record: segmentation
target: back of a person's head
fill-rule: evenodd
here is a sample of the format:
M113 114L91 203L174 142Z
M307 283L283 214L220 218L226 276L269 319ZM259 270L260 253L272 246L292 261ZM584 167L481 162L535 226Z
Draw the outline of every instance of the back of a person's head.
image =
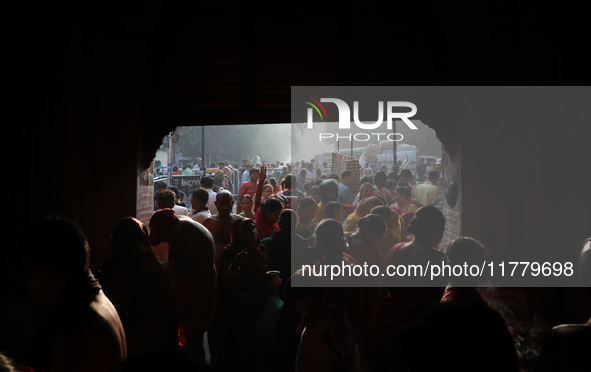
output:
M336 218L336 215L343 207L341 203L335 201L331 201L326 204L324 218Z
M448 247L446 255L452 264L462 264L465 262L471 265L474 264L482 264L486 256L483 245L475 239L468 237L460 237L462 238L455 239Z
M273 197L271 198L270 198L262 204L261 209L262 213L271 212L273 212L283 208L284 204L283 203L279 198Z
M428 176L429 179L431 180L435 180L439 179L439 172L435 170L431 170L433 171L429 171Z
M381 171L380 171L375 174L374 181L375 184L382 183L387 181L387 176L385 172Z
M316 240L318 247L322 248L337 247L343 248L341 243L344 239L344 233L343 229L341 225L337 220L331 219L325 219L318 224L315 230Z
M477 371L496 372L519 372L518 360L512 337L501 315L487 306L479 303L445 302L432 307L423 314L418 322L406 330L401 338L398 350L410 372L429 372L437 370L467 372Z
M412 189L408 184L402 184L398 186L395 191L400 195L404 197L406 198L404 199L408 199L411 197Z
M175 192L169 189L167 189L157 194L157 201L158 207L159 209L166 208L173 208L175 204L176 197Z
M199 188L194 190L193 189L192 196L204 204L207 204L209 200L209 194L206 189Z
M361 184L368 183L373 185L374 181L372 176L365 176L361 178L360 183Z
M400 177L403 178L411 178L412 176L412 172L408 169L404 169L400 171Z
M153 213L149 222L149 231L150 229L149 240L151 245L156 246L163 242L168 242L170 237L174 234L178 226L178 218L172 209L168 208L160 209Z
M388 221L391 217L394 212L387 206L383 205L382 206L378 206L373 208L370 213L373 214L377 215L381 217L386 221Z
M22 248L22 253L29 261L35 265L45 264L51 267L59 269L68 275L76 275L85 272L89 267L89 248L86 237L82 231L74 222L60 216L48 216L39 220L32 225L24 237Z
M376 214L368 214L368 215L359 219L358 223L359 231L365 234L369 234L373 236L381 236L384 234L386 227L386 223L384 219L380 216Z
M332 192L336 198L336 194L338 191L338 184L336 180L330 179L328 179L321 182L318 187L319 187L319 194L321 201L325 202L326 203L330 201L329 198Z
M445 219L441 211L434 206L424 206L415 212L413 217L408 226L408 232L418 238L433 238L435 235L443 232L445 227Z
M296 177L292 175L287 175L284 179L283 184L284 188L290 189L295 186L297 186L297 184Z
M297 224L297 215L294 210L288 209L284 209L281 213L279 217L278 224L279 228L289 228L293 230L294 229L296 224Z
M317 203L313 198L307 197L303 199L302 199L298 207L299 210L302 210L313 205L317 207Z
M212 188L213 186L213 180L211 177L207 176L203 177L202 177L200 181L200 185L204 188Z
M171 190L175 193L176 198L178 199L179 195L179 191L177 187L175 186L171 186L167 188Z
M111 258L132 259L136 258L142 251L151 250L149 239L149 232L147 226L140 221L133 217L127 217L120 220L113 229L112 236L112 245Z
M177 225L174 233L169 240L170 246L169 253L169 257L175 260L174 270L174 274L181 278L189 278L209 272L214 261L214 254L215 247L213 238L211 234L204 226L187 216L181 216L177 217Z

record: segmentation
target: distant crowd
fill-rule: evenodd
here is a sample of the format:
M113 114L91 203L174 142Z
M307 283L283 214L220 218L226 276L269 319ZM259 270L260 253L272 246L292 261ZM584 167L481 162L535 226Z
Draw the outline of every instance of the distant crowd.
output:
M341 278L337 286L324 286L320 277L305 278L301 268L332 265L353 268L368 264L377 267L444 261L454 264L483 262L487 250L478 240L463 236L450 243L445 253L438 250L447 223L441 210L443 199L439 164L418 165L414 173L407 169L349 169L336 174L325 163L318 167L312 162L250 164L247 160L240 168L219 161L218 171L240 177L237 196L213 177L201 175L200 186L184 197L177 189L163 184L155 194L155 211L147 225L132 217L122 219L113 229L110 255L95 273L89 269L90 248L81 228L60 217L45 218L30 228L18 250L18 264L14 270L15 285L3 307L6 313L0 334L1 362L10 370L33 371L349 371L590 371L591 323L551 327L530 348L535 356L522 353L523 335L516 332L477 281L447 278L431 283L390 282L371 277ZM583 273L591 272L591 238L580 253ZM201 165L187 166L192 175Z

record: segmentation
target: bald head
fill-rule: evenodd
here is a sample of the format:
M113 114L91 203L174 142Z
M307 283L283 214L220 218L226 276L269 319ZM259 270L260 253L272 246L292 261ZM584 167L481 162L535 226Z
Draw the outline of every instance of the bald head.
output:
M217 208L220 215L229 215L232 211L232 209L234 202L233 194L227 190L223 190L218 192L216 198L215 204Z

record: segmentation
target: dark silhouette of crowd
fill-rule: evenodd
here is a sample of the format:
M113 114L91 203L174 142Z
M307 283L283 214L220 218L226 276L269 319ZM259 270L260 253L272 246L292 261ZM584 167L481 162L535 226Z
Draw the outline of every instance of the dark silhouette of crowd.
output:
M222 188L192 193L194 202L185 199L181 210L178 189L163 188L156 197L156 210L148 223L129 216L113 226L109 257L95 273L90 268L90 247L81 227L61 216L45 216L23 233L21 243L8 254L3 287L0 332L0 370L14 371L409 371L591 371L591 323L554 326L547 332L535 366L524 366L515 347L514 336L500 312L489 304L477 281L447 279L413 282L403 278L337 277L329 283L323 275L307 275L306 269L316 272L332 264L342 270L359 270L365 263L382 269L388 265L413 265L431 261L478 264L485 259L485 247L472 237L459 237L443 251L438 250L447 224L438 202L443 198L430 186L437 186L437 175L422 168L420 176L429 183L429 205L414 198L413 192L422 182L379 171L353 183L351 169L335 175L326 167L314 173L314 163L302 161L275 168L247 164L239 171L245 185L237 196ZM586 242L579 258L587 287L591 289L591 239ZM234 213L240 201L240 215Z

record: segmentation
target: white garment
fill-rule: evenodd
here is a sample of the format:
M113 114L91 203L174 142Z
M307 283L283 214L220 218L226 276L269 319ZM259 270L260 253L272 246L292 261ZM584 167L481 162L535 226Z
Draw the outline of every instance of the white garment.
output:
M189 210L185 207L177 205L174 205L174 207L172 209L177 216L182 216L180 215L186 216L190 216Z
M217 194L211 189L205 189L208 191L209 195L209 197L207 205L209 212L213 215L218 213L217 207L216 207L215 203L217 196Z
M201 223L207 218L211 217L211 214L209 210L207 209L196 213L194 213L191 217L193 220L199 223Z

